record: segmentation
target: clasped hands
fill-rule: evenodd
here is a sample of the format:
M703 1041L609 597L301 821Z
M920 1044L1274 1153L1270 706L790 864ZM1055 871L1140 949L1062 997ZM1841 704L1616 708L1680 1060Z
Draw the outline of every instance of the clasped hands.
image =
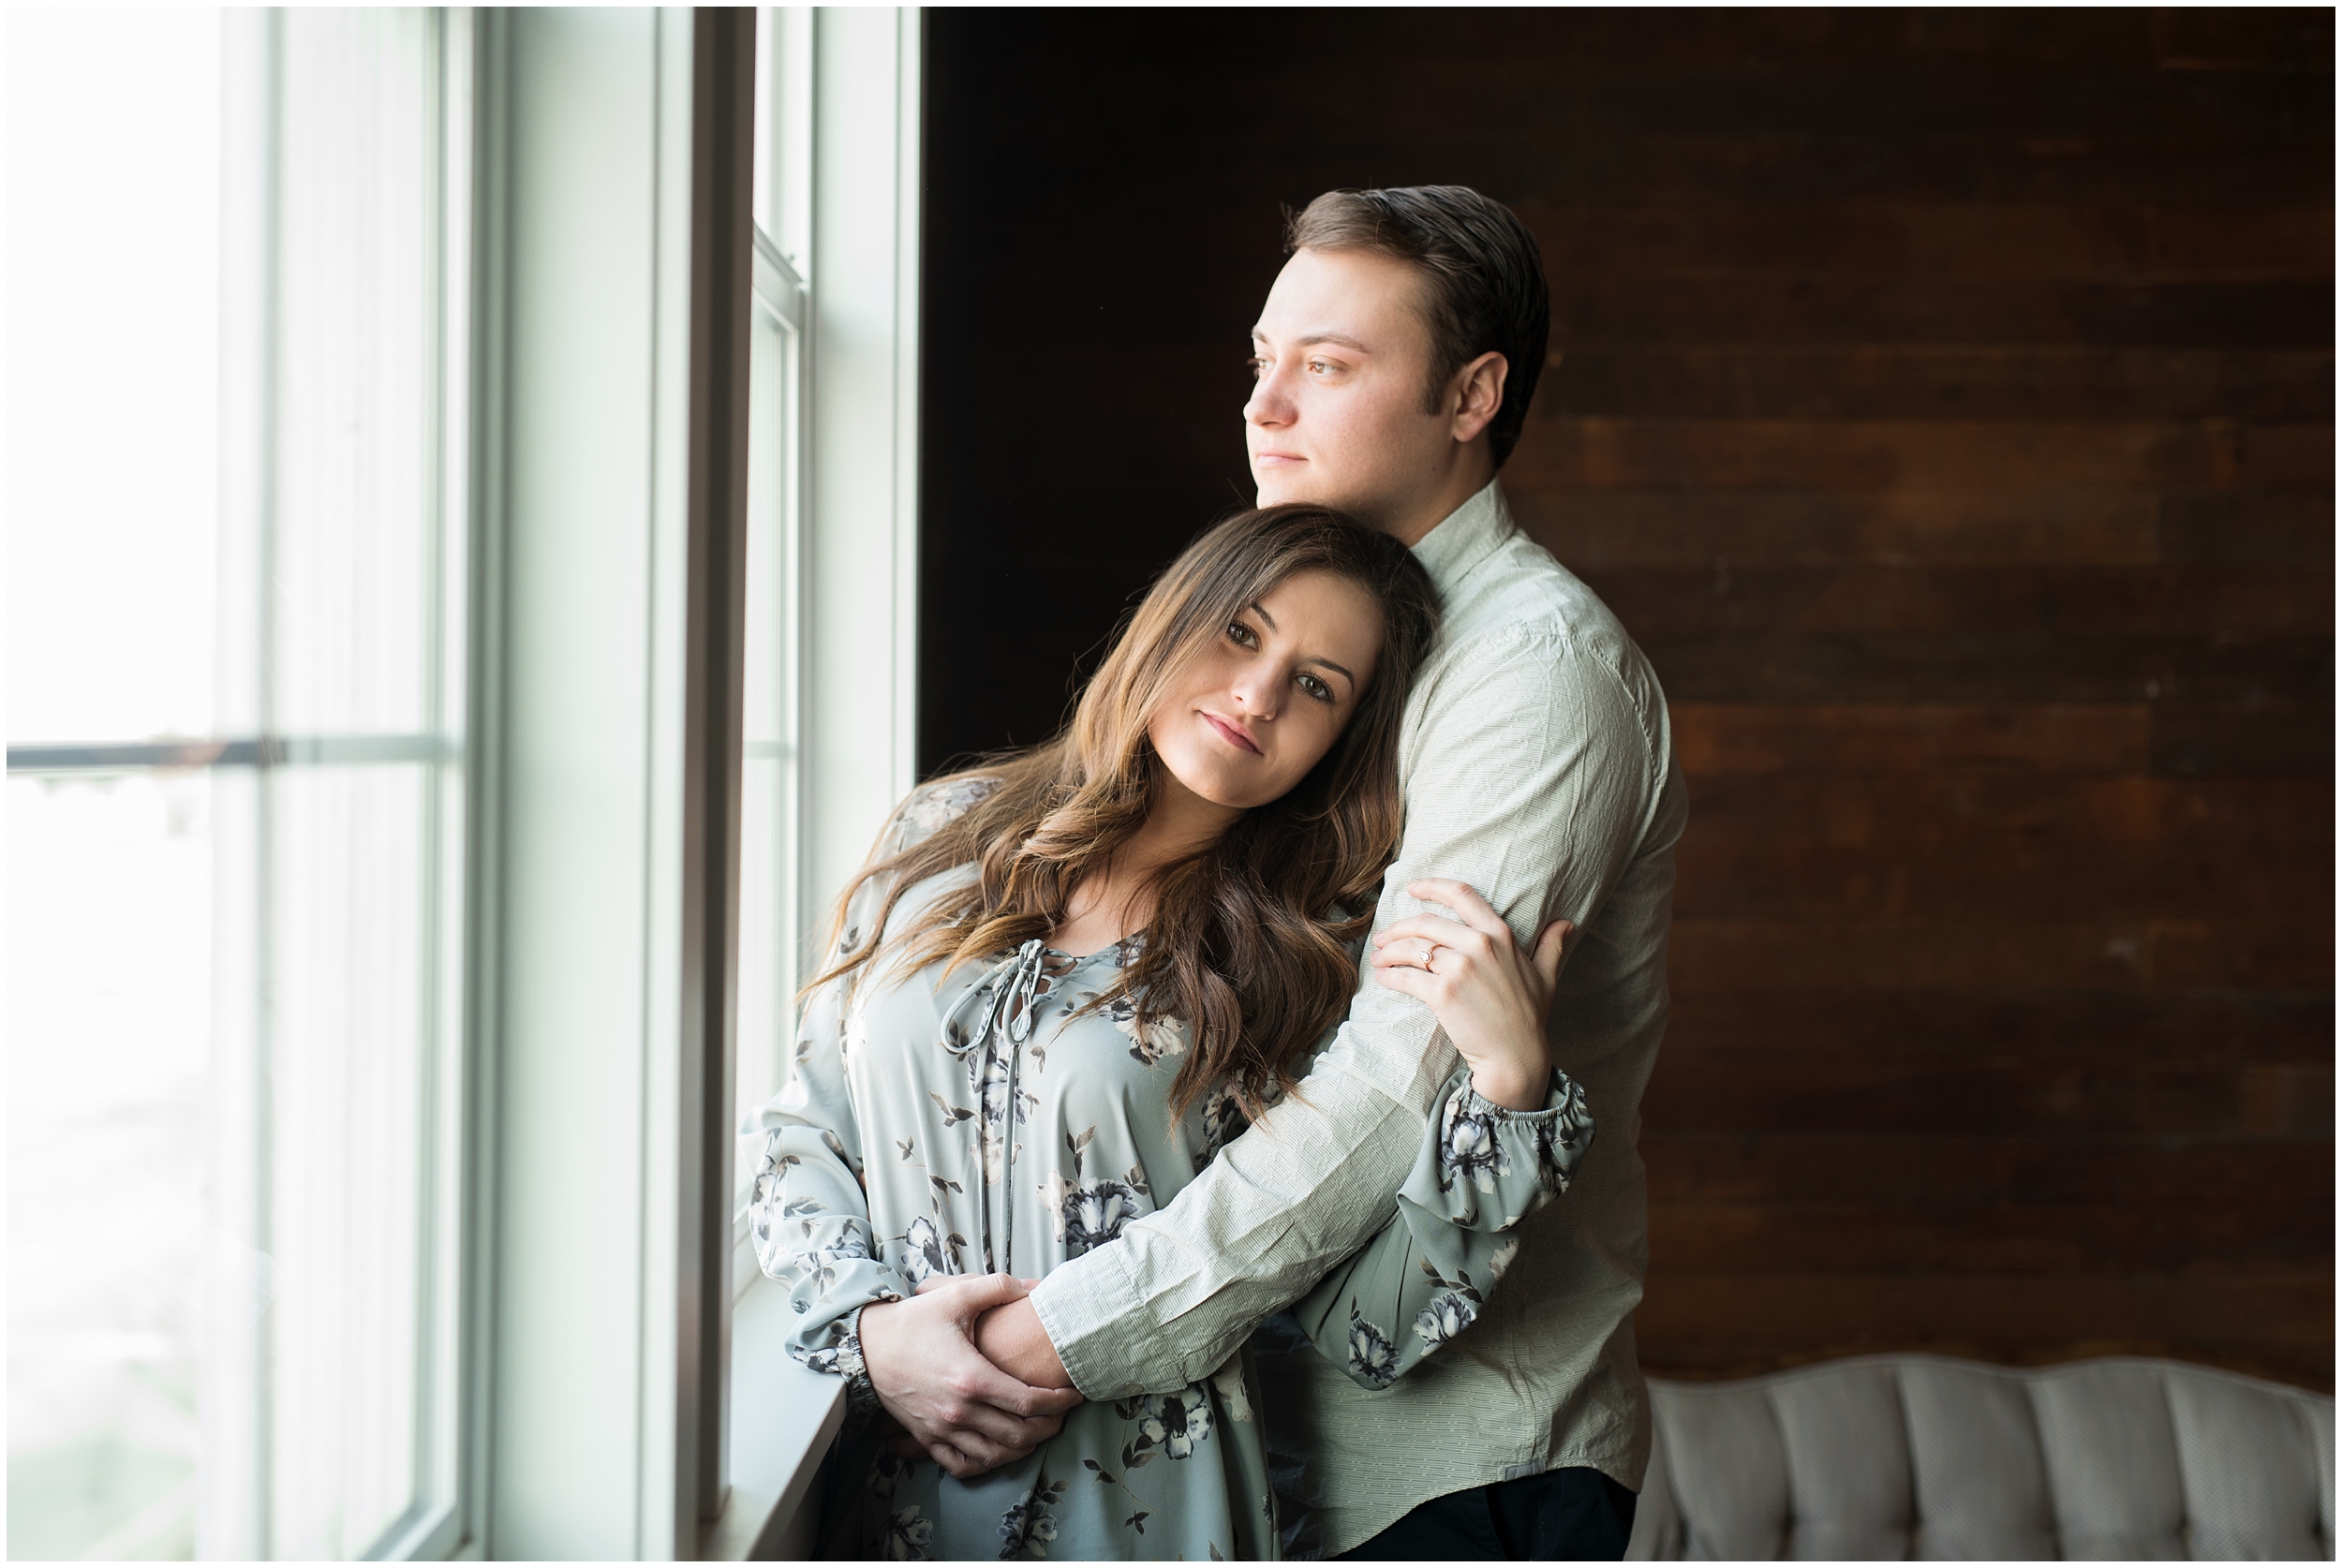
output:
M955 1478L971 1478L1020 1458L1060 1429L1065 1413L1081 1401L1026 1296L1036 1281L998 1275L928 1278L909 1300L874 1304L862 1310L859 1330L864 1364L882 1409L900 1428L890 1443L899 1457L926 1455Z
M900 1457L926 1455L955 1478L969 1479L1015 1461L1060 1430L1066 1413L1082 1401L1026 1296L1037 1281L1000 1274L929 1278L911 1299L865 1307L858 1329L865 1366L882 1407L900 1428L890 1443ZM1571 924L1557 919L1540 932L1534 950L1521 949L1500 915L1470 886L1441 878L1410 883L1410 895L1455 910L1460 921L1425 913L1396 922L1375 936L1373 965L1382 983L1425 1002L1472 1070L1475 1092L1511 1110L1536 1110L1546 1100L1552 1067L1544 1030Z

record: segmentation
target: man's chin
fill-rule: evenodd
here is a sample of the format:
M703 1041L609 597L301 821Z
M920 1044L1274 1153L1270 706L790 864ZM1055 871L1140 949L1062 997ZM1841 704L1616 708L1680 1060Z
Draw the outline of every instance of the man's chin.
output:
M1267 477L1256 476L1256 506L1262 508L1288 504L1327 504L1309 480L1308 472L1297 466L1296 471L1273 473Z

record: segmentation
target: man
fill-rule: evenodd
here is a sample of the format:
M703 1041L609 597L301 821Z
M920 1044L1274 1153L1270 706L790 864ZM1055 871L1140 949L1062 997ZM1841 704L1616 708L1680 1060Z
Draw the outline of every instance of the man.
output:
M1260 505L1308 500L1346 510L1414 546L1445 602L1443 640L1411 694L1401 760L1407 827L1377 912L1377 930L1423 908L1404 890L1418 878L1446 876L1479 889L1526 945L1550 918L1579 927L1548 1024L1556 1063L1584 1086L1597 1132L1573 1189L1529 1222L1519 1257L1466 1334L1388 1391L1368 1392L1272 1323L1255 1341L1288 1555L1370 1558L1622 1557L1649 1451L1649 1420L1631 1325L1648 1257L1637 1108L1665 1028L1668 910L1686 803L1656 676L1616 620L1585 586L1514 528L1495 476L1520 433L1547 345L1548 292L1534 237L1509 211L1475 192L1454 186L1327 193L1301 214L1253 336L1257 382L1243 413ZM1455 1056L1417 1001L1371 980L1299 1094L1269 1111L1172 1203L1014 1300L1013 1283L960 1281L892 1309L861 1341L875 1390L917 1442L963 1474L988 1468L1054 1429L1066 1382L1092 1399L1125 1397L1207 1377L1260 1326L1366 1239L1387 1215Z

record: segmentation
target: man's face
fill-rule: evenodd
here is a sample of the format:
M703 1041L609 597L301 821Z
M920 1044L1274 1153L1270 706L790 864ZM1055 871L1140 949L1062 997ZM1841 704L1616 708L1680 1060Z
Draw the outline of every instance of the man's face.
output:
M1301 501L1339 508L1377 525L1393 526L1413 511L1421 496L1440 484L1454 452L1453 418L1446 410L1426 412L1432 345L1418 304L1423 282L1406 262L1363 252L1303 250L1291 257L1272 288L1253 335L1256 383L1244 409L1249 454L1261 506Z

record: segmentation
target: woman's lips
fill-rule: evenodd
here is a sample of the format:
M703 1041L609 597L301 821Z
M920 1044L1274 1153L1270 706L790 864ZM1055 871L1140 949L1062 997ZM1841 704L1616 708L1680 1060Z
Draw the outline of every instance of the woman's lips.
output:
M1262 755L1260 749L1244 732L1215 715L1206 712L1201 716L1226 739L1233 745L1254 755Z

